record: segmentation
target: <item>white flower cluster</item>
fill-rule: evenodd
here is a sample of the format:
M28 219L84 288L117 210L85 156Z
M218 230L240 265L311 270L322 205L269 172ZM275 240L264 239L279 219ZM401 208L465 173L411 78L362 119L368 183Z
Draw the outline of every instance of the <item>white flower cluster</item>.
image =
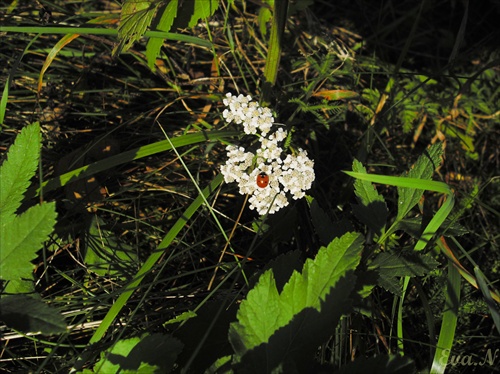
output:
M288 195L297 200L304 197L306 190L310 189L315 178L314 169L314 162L307 157L307 152L301 149L294 155L290 154L284 155L284 150L280 145L287 137L287 132L281 128L270 134L274 121L270 108L262 108L248 96L234 96L229 92L223 101L227 108L223 112L223 116L229 124L232 120L237 124L243 124L243 129L246 134L254 134L259 135L260 147L255 153L246 151L245 148L231 145L227 146L228 156L227 163L220 168L226 183L237 182L240 194L250 194L249 202L251 209L255 209L261 215L268 213L272 214L289 204Z
M265 136L271 128L274 122L274 118L270 109L260 107L258 103L250 101L253 99L248 95L246 97L240 94L239 96L234 96L230 93L228 93L223 101L228 109L224 109L223 116L229 124L233 121L237 124L243 124L245 134L256 134L258 130L260 131L262 136Z

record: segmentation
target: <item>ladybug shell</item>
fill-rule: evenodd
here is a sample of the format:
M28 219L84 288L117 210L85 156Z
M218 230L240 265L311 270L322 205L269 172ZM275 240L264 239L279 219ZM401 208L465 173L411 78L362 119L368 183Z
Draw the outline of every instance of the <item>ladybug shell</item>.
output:
M257 184L258 187L263 188L267 187L269 184L269 176L263 172L258 175L256 180Z

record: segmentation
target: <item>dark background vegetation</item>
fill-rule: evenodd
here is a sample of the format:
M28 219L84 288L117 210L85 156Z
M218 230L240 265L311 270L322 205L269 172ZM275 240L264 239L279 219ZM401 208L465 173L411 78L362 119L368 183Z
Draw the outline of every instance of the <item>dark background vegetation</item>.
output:
M498 1L422 1L336 1L318 0L289 18L280 74L272 106L278 113L277 121L286 123L298 106L289 100L300 96L305 82L320 74L306 59L298 46L299 41L312 59L322 60L326 54L324 46L336 41L350 50L360 43L350 74L337 73L325 78L325 88L361 91L369 87L383 92L402 54L401 69L396 76L400 80L422 74L438 82L433 88L424 87L429 102L437 103L438 111L434 113L415 142L416 120L408 131L397 113L402 104L395 100L386 105L375 124L376 140L367 143L367 118L351 104L339 103L339 110L321 124L315 113L303 111L293 116L297 145L306 147L314 159L317 178L311 193L334 222L347 227L361 227L349 213L353 198L351 180L340 172L351 168L353 158L358 158L378 172L399 175L409 167L436 136L436 124L450 114L458 94L465 108L461 120L482 114L474 102L489 102L493 113L499 109L500 5ZM165 139L157 121L171 138L194 129L225 126L221 119L221 95L236 88L225 73L223 84L196 79L211 76L211 52L180 43L166 43L163 52L169 60L153 74L139 57L145 47L138 42L129 53L111 58L114 40L83 36L66 46L45 74L43 89L39 97L35 88L48 49L58 42L62 35L41 35L19 62L20 55L35 35L9 33L1 36L0 51L2 88L9 73L13 73L6 118L0 137L0 151L5 152L23 125L39 120L43 128L42 174L45 179L121 152ZM86 300L75 283L83 282L96 294L114 291L114 280L90 276L75 260L89 239L88 231L98 217L101 229L112 233L115 239L135 249L139 259L146 259L197 192L174 154L161 154L126 164L97 175L95 182L79 181L47 194L44 199L57 201L59 218L48 267L41 253L36 269L37 289L45 298L73 300L75 307L111 304L112 298ZM500 131L498 114L489 118L477 117L473 136L474 152L466 147L460 137L446 136L445 162L437 177L452 185L459 200L467 197L477 185L479 193L459 221L468 232L458 240L490 280L497 280L500 269L499 230L500 191L499 172ZM163 330L160 323L200 303L207 294L206 285L213 272L204 266L217 264L224 241L204 211L187 228L176 246L191 249L155 271L164 272L128 333ZM257 271L277 255L297 248L310 257L321 243L315 233L304 201L298 201L266 222L273 229L259 237L249 271ZM256 26L257 1L248 2L245 12L232 11L230 19L238 38L242 68L229 53L225 61L242 91L257 97L265 59L255 37L265 43ZM81 24L92 18L91 12L103 10L119 11L119 3L102 1L72 2L20 2L11 15L0 14L0 25L32 25L70 23ZM474 354L481 360L487 348L499 348L499 340L480 293L464 282L464 301L456 337L456 354ZM418 299L410 293L405 321L411 354L421 369L428 364L426 319ZM202 186L212 179L225 159L223 145L212 144L193 147L183 158ZM244 201L233 187L225 188L215 203L227 231L231 229ZM438 317L443 308L443 278L421 280L434 314ZM25 339L11 340L2 354L20 357L37 355L33 343ZM377 327L387 333L391 327L357 315L350 321L357 330L372 333ZM27 359L0 363L0 371L35 370L40 361ZM62 358L46 365L56 373L77 355L78 348L66 347L58 350ZM381 290L375 293L374 303L381 316L392 307L393 296ZM256 233L247 228L234 238L233 245L242 255ZM228 40L222 28L213 27L211 37L222 53L228 51ZM378 352L380 344L360 334L359 342L368 356ZM465 13L467 17L466 29L454 59L450 60ZM74 333L71 344L84 345L91 333L87 330ZM240 222L250 229L256 216L246 209ZM392 189L380 186L379 190L391 203L396 198ZM190 32L206 39L207 31L199 26ZM105 309L88 316L91 321L101 319ZM398 88L405 98L414 94L402 86ZM473 369L456 366L449 372L465 372ZM473 267L463 255L460 259L469 270ZM438 204L438 197L429 197L429 205ZM41 20L42 6L51 13ZM223 12L217 12L214 19L223 22ZM128 269L124 278L131 277L137 269ZM402 237L399 243L404 247L411 238ZM411 35L409 50L403 55L405 44ZM322 100L311 97L309 103L322 104ZM484 69L492 73L486 77L480 74ZM209 112L202 111L207 104L212 105ZM420 22L414 23L420 10Z

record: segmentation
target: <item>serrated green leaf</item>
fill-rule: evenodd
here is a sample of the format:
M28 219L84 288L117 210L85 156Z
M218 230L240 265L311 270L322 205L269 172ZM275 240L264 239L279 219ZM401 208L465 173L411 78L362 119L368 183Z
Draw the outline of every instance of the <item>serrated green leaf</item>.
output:
M41 144L41 137L39 123L35 123L25 127L16 138L13 144L8 151L7 158L0 168L0 224L4 224L8 221L12 219L15 212L20 206L24 194L30 184L30 180L34 175L37 168Z
M370 265L368 270L376 270L379 275L378 284L391 293L398 295L402 295L402 290L400 281L400 277L406 277L421 276L428 273L437 267L439 264L430 254L422 254L418 252L405 252L383 252L377 255Z
M335 333L335 329L342 315L349 313L352 309L352 302L350 297L356 281L356 277L353 271L349 271L346 275L341 277L329 291L321 303L320 311L313 307L304 308L301 312L293 316L292 320L284 326L280 328L270 337L268 342L261 344L245 353L239 362L235 366L235 372L243 374L266 373L308 373L311 369L311 363L319 346L324 343Z
M200 19L205 19L213 15L218 8L219 4L219 0L183 0L186 1L194 1L194 10L188 25L189 27L193 27L197 25Z
M236 352L242 355L248 350L261 343L267 341L274 331L281 327L278 319L280 312L280 300L278 291L276 287L272 270L269 270L260 276L259 281L253 289L248 294L246 298L242 303L237 313L238 323L232 323L229 328L236 332L243 344L232 345Z
M370 182L358 179L356 179L354 183L354 191L359 201L362 205L367 206L371 203L376 201L385 202L384 198L378 193L374 185ZM355 159L353 162L352 171L367 174L366 168L362 164L362 163Z
M422 217L414 217L410 218L406 218L399 222L395 230L402 230L414 238L418 239L421 235L422 227ZM461 236L470 232L455 220L451 220L448 218L443 222L442 227L446 227L446 231L442 235L450 237L455 236Z
M142 37L150 25L160 3L154 0L145 1L143 0L127 0L123 5L120 18L120 25L118 29L118 34L120 41L118 45L113 50L113 55L125 52L137 41Z
M295 250L280 255L266 264L262 271L263 272L269 269L272 269L273 274L275 281L276 286L279 292L282 291L284 286L288 281L294 270L298 271L303 267L303 262L301 259L301 251Z
M409 171L402 176L404 177L411 178L415 178L423 180L430 180L434 171L440 166L443 149L441 143L436 143L431 146L424 154L419 157L417 161ZM397 220L402 219L419 201L423 193L423 190L414 188L398 187L398 209Z
M32 278L33 265L29 262L36 257L36 252L41 248L42 244L53 230L56 220L55 203L44 203L44 204L33 206L21 215L10 221L5 224L0 224L0 279L7 280L16 280L22 278Z
M386 223L388 210L384 199L377 191L375 187L371 182L359 179L356 179L354 183L354 191L360 204L352 206L353 212L358 219L365 224L376 233L379 233L384 228ZM352 168L354 173L355 172L366 174L367 173L365 167L358 161L354 159Z
M156 27L157 30L162 31L168 32L171 28L175 18L177 16L178 0L170 0L165 7ZM159 38L149 38L146 48L146 55L149 67L154 71L155 69L155 63L156 59L159 54L160 49L165 39Z
M279 295L272 272L268 271L261 275L258 283L248 294L246 299L241 304L237 314L238 322L230 324L230 339L234 349L240 355L262 343L266 343L275 332L289 323L295 316L306 308L311 308L311 310L321 311L321 304L334 285L349 271L355 269L359 262L363 239L359 233L348 233L343 236L331 242L328 247L322 247L314 260L308 259L304 265L301 273L294 271L292 276Z
M368 269L378 269L379 273L384 273L387 275L396 277L411 276L409 277L417 276L421 276L428 273L437 267L439 264L431 255L418 253L413 251L409 252L383 252L377 255L370 265Z
M40 332L43 334L54 334L66 332L66 325L63 317L59 312L42 301L25 295L13 295L11 296L5 296L0 299L0 320L4 321L8 327L15 329L24 333L33 333Z
M33 279L30 280L26 279L12 279L7 282L7 283L3 291L4 291L5 294L29 294L34 292L35 288Z

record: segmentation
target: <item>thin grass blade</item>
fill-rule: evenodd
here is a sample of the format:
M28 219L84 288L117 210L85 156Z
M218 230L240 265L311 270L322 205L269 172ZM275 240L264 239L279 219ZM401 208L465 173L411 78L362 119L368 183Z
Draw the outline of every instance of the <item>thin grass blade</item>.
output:
M448 282L445 293L445 302L442 323L436 350L430 372L432 374L440 374L444 373L447 365L453 343L454 338L457 325L458 315L458 311L460 303L460 290L461 278L458 271L450 261L448 264Z
M124 290L109 310L102 322L89 341L90 344L95 343L101 340L106 332L129 299L141 283L144 278L150 271L163 254L168 247L193 215L203 204L206 199L223 181L223 177L220 173L214 179L203 191L190 205L173 226L154 252L147 259L137 273L135 277L129 284L124 287Z

